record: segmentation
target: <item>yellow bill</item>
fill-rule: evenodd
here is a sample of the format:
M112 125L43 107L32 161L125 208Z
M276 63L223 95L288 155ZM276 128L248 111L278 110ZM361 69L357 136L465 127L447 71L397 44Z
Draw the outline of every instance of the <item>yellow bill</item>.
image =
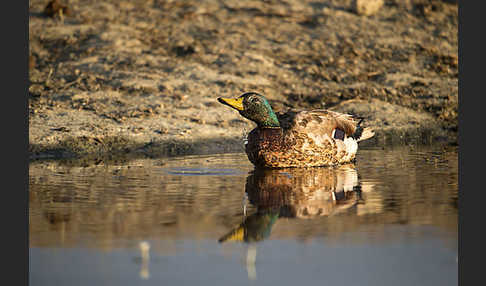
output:
M236 241L240 242L244 241L244 231L245 233L244 227L241 227L241 226L227 234L218 240L221 243L229 241Z
M218 98L218 100L219 102L229 106L237 110L242 111L244 110L243 103L243 97L235 98L223 98L222 97Z

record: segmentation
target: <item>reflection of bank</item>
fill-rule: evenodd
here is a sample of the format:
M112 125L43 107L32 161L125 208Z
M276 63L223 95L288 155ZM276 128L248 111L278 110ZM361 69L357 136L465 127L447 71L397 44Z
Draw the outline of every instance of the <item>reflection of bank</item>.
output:
M267 169L255 169L246 179L246 191L250 203L256 207L256 212L246 217L242 223L219 239L220 243L234 241L250 243L247 255L247 267L249 278L254 279L256 275L255 267L256 251L256 246L252 243L264 240L270 236L272 228L280 217L290 218L309 219L322 216L329 216L346 211L364 203L361 186L358 178L358 174L353 163L333 168L295 168L271 170Z

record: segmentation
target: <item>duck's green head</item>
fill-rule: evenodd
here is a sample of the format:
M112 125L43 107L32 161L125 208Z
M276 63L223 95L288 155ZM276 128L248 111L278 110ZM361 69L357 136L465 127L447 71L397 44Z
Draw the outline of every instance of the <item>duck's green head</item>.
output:
M260 127L280 127L280 124L278 120L276 115L272 109L266 98L259 94L254 92L247 92L236 98L218 98L219 102L229 106L239 111L240 114L246 118L253 121Z

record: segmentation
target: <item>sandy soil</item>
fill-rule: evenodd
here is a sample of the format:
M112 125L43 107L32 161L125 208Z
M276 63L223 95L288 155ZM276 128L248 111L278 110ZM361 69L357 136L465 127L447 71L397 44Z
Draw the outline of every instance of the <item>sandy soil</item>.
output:
M352 0L306 1L289 0L251 1L191 1L164 1L148 0L118 1L73 0L61 2L67 4L70 12L48 17L43 13L48 1L30 0L29 33L30 64L29 111L29 150L31 159L122 154L137 154L143 156L158 156L199 153L242 151L244 135L255 125L215 100L220 96L236 96L246 91L256 91L265 95L278 112L290 107L305 108L328 108L361 116L376 130L376 136L367 145L429 143L438 141L457 145L458 89L458 10L456 1L426 0L388 0L376 13L367 16L356 13Z

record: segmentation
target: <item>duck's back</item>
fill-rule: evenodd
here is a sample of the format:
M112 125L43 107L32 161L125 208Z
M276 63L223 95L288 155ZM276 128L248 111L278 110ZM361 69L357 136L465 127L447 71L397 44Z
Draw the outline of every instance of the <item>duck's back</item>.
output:
M326 110L301 111L291 110L282 114L277 114L282 128L256 128L249 134L246 151L251 162L257 166L274 167L300 167L334 165L348 162L354 159L358 146L356 142L372 137L373 133L369 128L360 128L358 119L350 115Z

